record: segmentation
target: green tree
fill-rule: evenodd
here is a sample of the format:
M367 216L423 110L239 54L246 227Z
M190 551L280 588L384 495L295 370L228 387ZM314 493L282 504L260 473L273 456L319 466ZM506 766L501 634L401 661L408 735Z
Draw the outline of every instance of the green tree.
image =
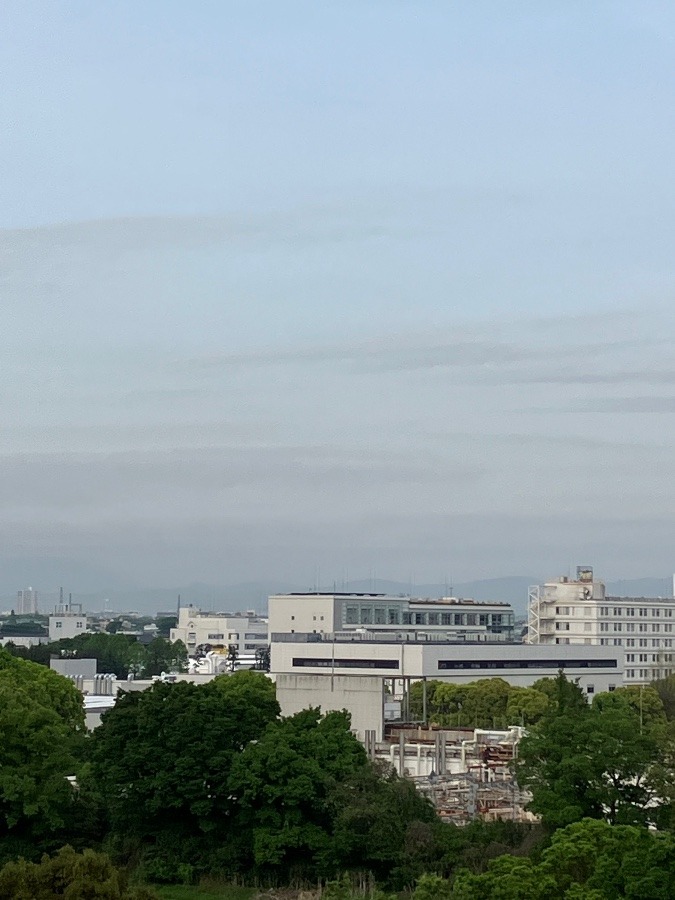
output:
M84 715L81 695L67 679L34 663L13 658L0 649L0 832L2 852L11 854L15 850L26 853L52 846L73 816L76 797L73 785L68 779L79 772L84 726Z
M44 856L38 864L23 860L7 863L0 871L0 900L50 900L60 896L74 900L86 900L96 898L103 900L156 900L157 896L151 889L130 887L124 870L116 869L107 855L88 850L79 854L68 846L63 848L53 857Z
M326 874L348 870L371 872L379 882L387 882L391 887L405 888L435 856L436 846L434 826L440 825L433 807L410 780L399 777L389 765L369 764L358 768L352 775L335 783L327 796L328 808L331 819L332 841L322 861L322 867Z
M329 799L335 784L348 778L367 764L364 748L350 731L350 721L347 712L331 712L322 717L318 709L309 709L268 726L260 740L246 748L233 765L230 787L240 806L239 820L241 831L250 833L252 861L258 871L303 878L316 876L319 859L329 854L331 842L331 811Z
M557 829L583 818L605 818L612 823L644 823L658 821L663 803L658 800L652 774L662 755L664 747L661 732L640 724L639 716L625 696L608 694L589 707L579 689L560 675L556 682L556 691L549 710L520 743L516 770L519 784L530 789L533 797L530 808L542 816L544 823Z
M232 763L251 742L260 739L269 723L279 715L272 682L260 673L244 672L217 678L205 685L156 683L150 690L122 692L113 709L105 713L91 740L91 791L99 791L115 846L122 850L141 852L146 871L155 878L175 880L182 865L192 865L196 873L220 864L219 859L228 857L228 840L237 845L238 837L231 828L236 805L229 782Z
M541 691L531 688L511 687L508 697L506 711L506 719L509 725L531 725L539 721L548 710L550 701L548 696Z
M489 863L487 872L482 874L458 873L449 896L458 900L546 900L553 897L562 900L618 900L625 897L634 900L672 900L675 881L675 841L671 834L655 834L646 829L632 826L612 826L605 822L587 819L570 825L554 833L550 846L542 852L540 862L511 856L502 856Z
M147 678L167 672L185 671L187 666L187 651L185 646L181 641L171 642L161 637L156 637L147 645L142 674Z
M157 627L159 636L169 639L171 629L176 627L178 622L178 617L174 615L170 616L165 616L156 618L155 623Z

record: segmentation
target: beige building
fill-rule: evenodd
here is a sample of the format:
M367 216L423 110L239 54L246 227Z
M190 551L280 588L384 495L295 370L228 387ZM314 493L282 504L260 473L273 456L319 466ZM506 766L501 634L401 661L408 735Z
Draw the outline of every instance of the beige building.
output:
M268 631L267 620L253 611L243 613L213 612L202 612L197 606L180 607L177 625L170 631L170 640L181 640L186 647L189 655L194 655L198 648L211 647L228 647L232 645L237 647L240 662L254 662L256 651L267 648L268 644Z
M675 598L613 597L607 595L604 583L594 578L592 568L579 567L575 579L564 577L529 589L527 643L549 645L574 644L608 646L625 653L625 683L644 683L669 676L675 672L673 641L675 637Z
M277 633L330 633L362 631L402 636L411 632L436 635L455 640L469 639L476 640L509 641L514 638L514 613L510 604L495 602L484 602L452 597L425 599L373 593L308 592L274 595L269 598L269 625L270 635Z

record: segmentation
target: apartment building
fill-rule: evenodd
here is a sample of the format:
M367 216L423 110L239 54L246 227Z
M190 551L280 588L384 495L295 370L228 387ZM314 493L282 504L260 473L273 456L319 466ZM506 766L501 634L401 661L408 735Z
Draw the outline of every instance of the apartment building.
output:
M181 640L185 645L190 656L194 655L198 648L236 646L240 662L255 661L256 650L268 648L268 631L267 620L251 610L244 612L203 612L197 607L191 605L179 609L178 621L176 627L171 629L170 634L171 641Z
M571 644L597 645L619 648L625 653L624 679L626 683L644 683L669 676L675 673L674 641L675 637L675 598L615 597L607 595L604 582L595 579L591 567L578 567L576 579L565 577L529 589L527 643L552 645Z

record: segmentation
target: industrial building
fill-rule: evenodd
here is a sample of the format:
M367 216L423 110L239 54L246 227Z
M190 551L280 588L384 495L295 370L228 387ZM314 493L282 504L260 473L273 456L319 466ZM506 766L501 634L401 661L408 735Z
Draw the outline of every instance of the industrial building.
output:
M595 579L591 567L578 567L575 580L564 576L554 581L530 588L528 600L528 629L527 642L532 645L554 646L567 645L606 646L625 653L625 668L624 679L627 684L644 683L669 676L675 672L673 653L673 641L675 637L675 598L615 597L607 595L604 582Z
M309 592L273 595L269 599L269 633L327 633L363 631L393 635L414 632L426 633L457 640L468 639L472 640L509 641L514 639L514 613L510 604L495 602L480 602L469 599L450 597L427 599L372 593Z
M576 680L587 695L612 690L623 683L623 653L619 648L600 646L530 646L522 644L481 641L452 641L435 636L410 634L404 637L359 633L272 633L271 638L271 673L277 684L277 696L283 715L290 715L313 705L325 711L347 709L351 714L353 727L360 739L365 741L367 732L374 732L374 740L381 741L385 733L385 721L410 721L405 705L413 681L441 680L464 683L487 677L499 677L516 686L529 686L542 677L555 677L561 669L570 679ZM270 611L272 615L273 601L270 597Z

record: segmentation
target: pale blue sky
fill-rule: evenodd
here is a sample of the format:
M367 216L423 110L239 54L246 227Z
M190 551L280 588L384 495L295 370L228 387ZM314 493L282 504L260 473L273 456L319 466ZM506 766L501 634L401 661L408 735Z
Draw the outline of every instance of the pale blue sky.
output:
M325 2L171 2L5 2L0 9L0 348L4 367L0 395L0 530L6 559L63 556L73 560L74 590L79 564L96 565L143 585L280 577L310 584L318 566L329 582L345 573L437 580L524 573L554 575L580 560L612 578L665 574L673 569L675 194L675 8L671 3Z

